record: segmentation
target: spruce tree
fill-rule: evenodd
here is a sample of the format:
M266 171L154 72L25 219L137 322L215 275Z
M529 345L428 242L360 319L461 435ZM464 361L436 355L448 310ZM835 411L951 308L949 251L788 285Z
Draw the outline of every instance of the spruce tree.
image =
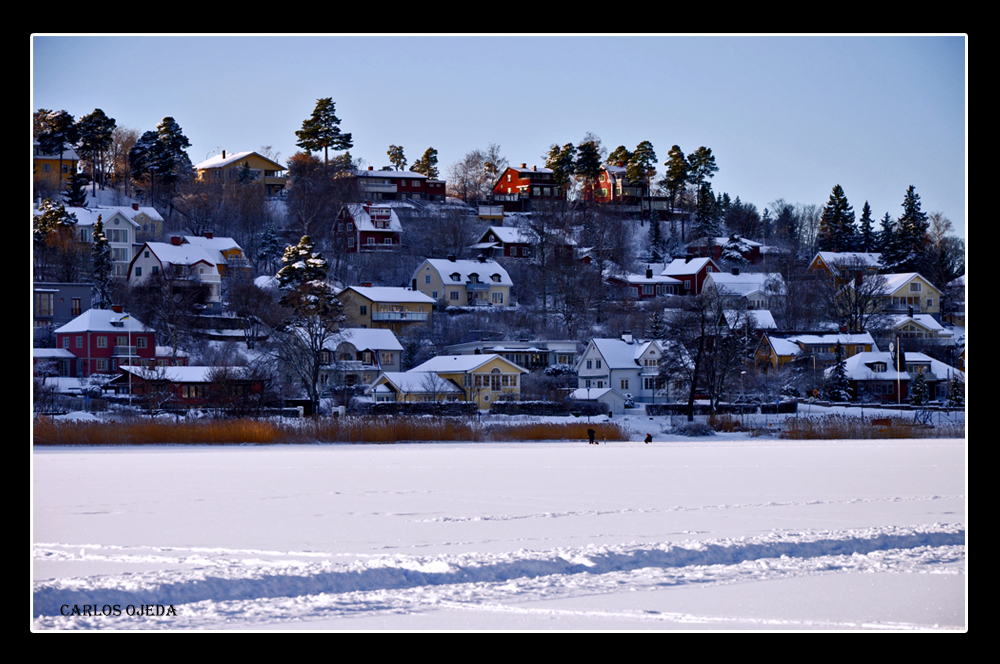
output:
M897 220L891 239L882 250L882 266L888 273L927 272L929 267L929 257L928 250L930 243L928 236L929 222L926 214L921 211L920 199L912 185L908 189L902 204L904 211L902 216Z
M827 204L823 209L817 236L818 251L843 252L854 251L857 244L856 240L857 234L853 209L849 204L843 189L838 183L833 189Z
M682 191L688 182L690 167L689 163L685 155L677 145L673 145L668 154L668 160L665 164L666 168L666 172L663 183L668 193L672 212L678 194Z
M87 199L87 195L85 189L85 176L78 171L71 174L67 182L67 188L63 191L63 195L67 203L70 207L86 207Z
M657 210L654 209L650 211L649 225L650 254L653 262L662 262L666 247L666 241L663 234Z
M871 209L868 201L865 201L859 223L859 241L858 250L864 252L872 252L876 251L877 239L877 233L874 228L874 223L871 214Z
M104 232L104 225L100 214L93 228L93 241L91 254L92 262L93 294L93 308L107 310L111 305L111 282L113 270L113 264L111 247Z
M927 383L922 372L918 372L915 378L910 381L909 398L911 406L924 406L929 400L929 392Z
M835 350L835 363L830 373L826 388L826 396L830 401L839 402L845 402L850 401L850 384L846 373L845 360L845 350L842 344L838 343Z

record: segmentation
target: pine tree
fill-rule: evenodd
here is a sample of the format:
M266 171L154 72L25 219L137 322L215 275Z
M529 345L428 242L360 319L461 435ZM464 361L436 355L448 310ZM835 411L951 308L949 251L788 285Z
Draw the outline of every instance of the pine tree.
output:
M75 146L79 137L77 126L72 115L64 110L56 111L47 111L43 108L34 116L34 123L36 134L35 138L39 143L39 148L43 155L59 156L59 171L61 179L63 163L63 153L67 147Z
M653 262L662 262L666 249L666 241L663 234L657 210L653 209L650 213L649 226L650 254Z
M310 153L322 150L324 154L324 166L329 165L329 153L331 149L336 151L347 150L353 147L352 137L351 133L342 133L340 129L341 120L335 114L335 105L331 98L324 98L318 100L311 116L302 122L302 128L295 133L298 139L296 145Z
M626 175L629 181L633 183L642 182L647 184L647 189L650 180L655 174L656 160L657 158L652 144L648 141L642 141L636 148L626 165Z
M670 201L671 211L673 211L675 201L677 196L684 188L688 182L690 167L689 163L685 155L677 145L674 145L668 153L668 160L665 164L666 168L666 173L663 182L663 184L667 191Z
M874 223L871 214L871 209L868 201L865 201L859 223L859 241L858 250L864 252L872 252L877 251L877 233L874 228Z
M92 263L93 293L93 309L109 309L111 305L111 282L113 271L113 264L111 247L104 232L104 225L100 214L93 228L93 242L91 252Z
M424 153L420 159L413 164L411 171L425 175L428 179L434 179L438 178L438 171L437 167L438 159L438 151L430 146Z
M950 383L948 397L948 406L950 407L959 408L964 407L964 382L953 378Z
M843 252L854 251L857 243L856 238L857 234L853 209L849 204L843 189L838 183L833 189L827 204L823 209L817 236L818 251Z
M616 165L620 164L624 166L626 164L631 160L632 154L625 146L618 146L615 150L610 153L607 158L606 163L610 165Z
M403 147L395 145L391 145L387 152L390 162L397 171L406 170L407 161L404 155Z
M82 153L90 156L92 167L93 190L96 195L96 188L99 180L102 190L105 186L103 159L105 153L111 147L116 123L115 119L109 117L100 109L95 109L92 113L81 117L78 123L79 148Z
M585 187L594 185L601 172L601 161L599 149L597 145L594 141L586 141L577 146L575 152L575 159L572 167L574 174L583 179Z
M157 155L157 168L162 182L169 187L176 182L189 177L193 172L193 167L186 151L191 145L178 123L170 116L164 117L157 127L157 141L159 149Z
M553 172L553 181L555 185L565 188L570 184L572 176L575 174L576 162L576 148L572 143L568 143L560 148L558 145L552 145L546 159L545 166Z
M910 381L909 396L910 404L916 406L921 406L926 404L929 399L929 394L928 385L924 377L923 372L918 372L915 378Z
M912 184L908 189L902 204L904 211L902 216L897 220L891 237L883 248L881 259L883 269L890 273L915 272L928 272L929 260L928 250L930 243L928 236L929 222L926 214L921 211L920 197L916 193Z
M828 400L836 402L843 402L850 401L850 385L847 377L845 363L845 350L842 344L838 343L835 350L835 365L832 367L826 388L826 396Z
M67 182L67 188L63 191L63 195L68 205L72 207L86 207L87 199L85 188L86 183L85 176L79 172L73 172L70 176Z

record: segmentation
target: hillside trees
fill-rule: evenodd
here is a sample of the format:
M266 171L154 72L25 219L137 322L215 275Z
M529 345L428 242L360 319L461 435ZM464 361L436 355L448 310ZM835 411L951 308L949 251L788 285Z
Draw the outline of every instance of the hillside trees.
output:
M902 204L903 212L894 225L890 237L886 240L882 250L881 263L884 270L889 273L910 272L926 272L929 266L928 253L930 242L928 235L930 223L926 214L922 212L920 198L911 184L907 190Z
M70 282L78 282L87 269L87 245L78 241L76 235L76 226L78 221L75 215L67 211L63 204L47 199L40 204L40 215L32 215L33 241L34 281Z
M487 200L492 192L492 188L500 174L506 170L508 164L507 159L502 156L499 145L491 143L486 149L474 149L464 155L463 159L450 167L448 173L448 187L452 195L470 204L483 200Z
M113 264L111 247L104 232L104 223L100 214L94 225L91 249L91 274L93 282L92 308L97 309L109 309L112 303L112 288Z
M142 134L129 151L129 168L133 177L143 183L148 183L150 195L149 204L155 204L156 184L159 183L164 190L160 195L170 195L180 182L193 178L193 167L185 149L190 148L190 143L175 120L168 115L157 126L156 131L147 131Z
M393 167L398 171L406 170L407 160L405 156L403 147L395 145L391 145L387 151L387 155Z
M858 231L855 225L855 216L842 187L838 184L834 186L828 201L822 211L817 238L818 251L839 252L846 252L855 251L859 244Z

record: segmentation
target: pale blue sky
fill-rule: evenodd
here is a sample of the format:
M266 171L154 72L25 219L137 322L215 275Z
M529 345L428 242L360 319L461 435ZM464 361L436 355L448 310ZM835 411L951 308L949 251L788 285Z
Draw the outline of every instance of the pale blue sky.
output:
M202 36L36 36L32 38L32 108L65 109L77 118L99 107L121 125L149 131L165 116L173 116L193 144L188 153L195 164L221 148L233 152L269 145L286 159L297 151L295 134L321 97L333 98L343 131L353 134L352 155L377 168L389 163L385 152L391 144L402 145L411 164L431 145L438 150L441 174L471 150L496 143L511 164L541 165L551 144L577 143L590 131L610 150L650 140L662 165L672 144L688 153L703 145L713 149L719 168L712 187L763 208L780 197L791 203L825 205L833 186L840 183L858 215L867 199L876 218L899 215L907 186L914 185L926 212L942 211L955 223L958 235L966 236L967 39L963 36L452 36Z

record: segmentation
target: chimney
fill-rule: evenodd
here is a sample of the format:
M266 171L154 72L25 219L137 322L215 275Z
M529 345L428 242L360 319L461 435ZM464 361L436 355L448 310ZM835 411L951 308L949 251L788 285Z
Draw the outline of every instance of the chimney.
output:
M732 267L731 270L732 275L737 276L739 275L739 267Z
M111 305L111 310L116 313L120 314L123 313L123 305L117 304L115 305Z
M170 241L171 244L175 246L180 246L183 242L182 237L178 236L171 236Z
M368 282L363 282L361 285L361 287L369 288L372 287L372 283Z
M138 211L139 207L139 204L134 202L133 204L132 202L132 208L134 211Z
M373 166L369 166L368 169L368 171L373 171Z
M222 150L222 159L224 160L226 157L226 150Z
M486 256L483 254L479 254L478 257L477 257L480 263L485 263L486 261ZM912 307L911 310L912 312Z
M633 338L630 330L625 330L622 334L622 339L625 343L629 344L633 344Z
M209 231L210 232L204 232L204 234L203 234L206 239L213 239L213 232Z
M526 163L521 163L521 169L526 169Z
M646 278L650 280L653 276L653 271L651 267L652 266L647 265L646 274Z
M533 171L537 172L537 165L533 165L532 170Z
M449 254L447 257L450 262L454 262L456 261L456 257L455 254Z

